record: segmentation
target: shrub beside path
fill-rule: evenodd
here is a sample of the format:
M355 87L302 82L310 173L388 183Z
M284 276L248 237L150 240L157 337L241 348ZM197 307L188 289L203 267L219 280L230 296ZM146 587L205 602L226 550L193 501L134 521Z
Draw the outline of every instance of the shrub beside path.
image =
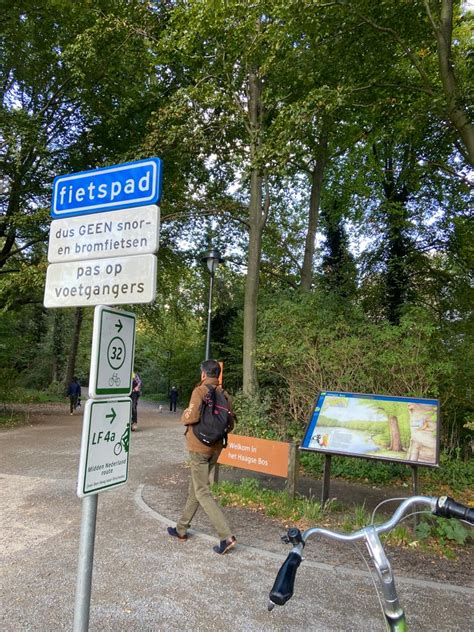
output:
M139 403L139 431L132 434L129 481L124 487L99 494L91 608L90 631L199 630L257 631L383 629L378 604L367 570L352 551L315 543L307 548L307 557L299 572L295 596L286 606L269 613L266 609L268 593L277 571L289 549L278 540L285 528L275 521L245 509L225 508L240 543L234 551L220 558L211 551L216 539L205 516L198 512L191 539L182 544L166 536L166 525L175 523L185 498L187 483L184 443L177 413L160 412L156 404ZM0 625L3 632L71 630L72 626L81 512L81 502L75 494L82 422L82 415L69 416L66 405L43 405L32 408L27 425L0 430L1 524L0 542L2 599ZM460 563L421 559L417 553L395 555L394 566L401 598L413 629L468 630L474 591L466 559ZM357 501L357 495L367 488L334 482L332 490L340 499L345 492ZM318 482L303 478L300 491L318 496ZM370 490L368 506L387 493L383 490ZM225 476L238 478L249 475L239 470L227 470Z

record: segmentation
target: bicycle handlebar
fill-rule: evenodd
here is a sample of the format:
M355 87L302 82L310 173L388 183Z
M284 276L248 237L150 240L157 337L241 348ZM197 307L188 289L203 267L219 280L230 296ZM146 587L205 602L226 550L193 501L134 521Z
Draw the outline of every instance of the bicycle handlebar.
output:
M276 605L284 605L293 595L296 573L302 559L302 551L308 538L317 534L341 541L354 541L366 538L370 527L378 533L382 533L390 530L401 520L403 516L412 505L420 504L429 505L433 514L441 517L462 519L474 525L474 509L463 505L448 497L439 497L413 496L403 501L389 520L381 524L363 528L350 534L344 534L320 528L310 528L302 533L297 529L293 528L289 530L287 540L295 545L280 568L269 596L270 600L268 606L269 611Z
M438 516L444 517L449 519L451 518L455 518L466 521L472 525L474 525L474 508L465 506L449 497L445 496L437 498L436 508L433 513Z

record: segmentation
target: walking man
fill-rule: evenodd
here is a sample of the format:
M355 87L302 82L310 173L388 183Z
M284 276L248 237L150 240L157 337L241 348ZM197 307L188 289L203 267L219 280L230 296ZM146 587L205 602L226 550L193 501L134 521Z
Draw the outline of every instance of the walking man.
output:
M74 376L71 383L69 384L67 392L67 396L69 396L70 404L70 415L73 415L74 410L77 408L78 402L81 395L81 387L79 382L76 376Z
M170 405L170 411L172 412L176 412L177 401L178 397L178 392L176 386L173 386L170 391L169 395Z
M223 555L236 545L236 540L220 507L212 495L210 488L210 477L223 447L222 442L212 445L206 445L197 438L192 429L192 425L200 422L201 407L205 398L214 389L220 389L228 403L229 411L229 430L233 430L235 416L231 408L230 397L218 384L218 380L220 373L220 365L214 360L206 360L201 365L201 382L193 390L188 407L181 416L181 421L186 427L185 436L190 459L190 480L188 490L188 497L181 517L175 527L168 527L167 531L169 535L183 542L187 539L187 531L199 506L205 511L218 535L220 540L219 545L213 547L214 552Z
M131 430L135 431L137 427L138 416L137 409L138 404L138 400L140 396L142 387L142 381L138 373L133 373L132 386L131 398L132 402L131 425Z

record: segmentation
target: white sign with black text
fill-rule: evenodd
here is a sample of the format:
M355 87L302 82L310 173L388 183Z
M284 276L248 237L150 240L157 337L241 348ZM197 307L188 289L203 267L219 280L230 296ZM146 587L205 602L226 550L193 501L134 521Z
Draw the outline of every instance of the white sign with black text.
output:
M91 358L91 368L89 380L89 396L93 399L97 398L124 395L130 395L132 388L132 375L134 356L136 318L134 313L103 306L95 306Z
M55 220L51 222L48 252L48 262L54 263L130 255L154 253L158 250L160 221L160 209L155 204L118 211L114 211Z
M85 405L77 491L77 495L81 497L125 484L128 476L130 433L131 405L131 398L123 398L98 401L88 400Z
M149 303L153 301L156 295L156 271L157 263L156 256L152 254L140 255L50 264L47 271L44 300L44 307L49 308L91 306L103 304L108 305L144 303Z

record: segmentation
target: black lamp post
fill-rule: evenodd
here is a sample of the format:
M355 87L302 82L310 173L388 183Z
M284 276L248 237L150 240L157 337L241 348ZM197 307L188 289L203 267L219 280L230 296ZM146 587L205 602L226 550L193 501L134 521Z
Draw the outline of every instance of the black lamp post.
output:
M211 324L212 300L214 280L214 274L216 269L219 264L225 262L218 251L212 248L201 257L201 261L206 262L210 275L209 295L208 304L208 311L207 328L206 343L205 360L210 359L210 346Z
M166 353L167 359L167 382L168 396L170 392L170 365L172 353L170 349L165 352Z

